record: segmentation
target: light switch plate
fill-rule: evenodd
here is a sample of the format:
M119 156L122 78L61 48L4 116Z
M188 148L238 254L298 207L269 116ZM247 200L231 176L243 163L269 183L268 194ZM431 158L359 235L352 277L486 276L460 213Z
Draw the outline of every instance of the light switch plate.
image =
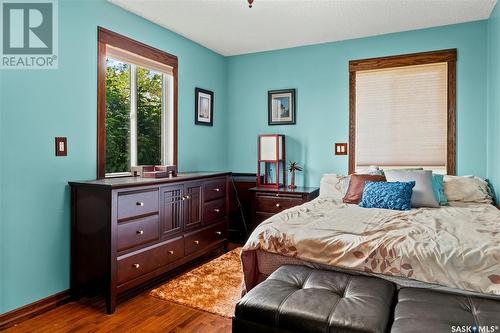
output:
M335 155L347 155L348 153L348 144L346 143L335 143L335 149L334 147L335 153Z
M58 156L67 156L67 138L65 137L56 137L55 140L55 155Z

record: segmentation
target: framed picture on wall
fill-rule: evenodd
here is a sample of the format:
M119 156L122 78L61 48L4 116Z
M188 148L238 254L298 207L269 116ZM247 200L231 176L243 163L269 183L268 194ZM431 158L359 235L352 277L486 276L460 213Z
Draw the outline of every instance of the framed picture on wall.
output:
M213 126L213 113L214 93L211 91L199 88L195 88L195 124L209 126Z
M296 119L295 115L296 111L295 102L295 89L288 89L284 90L278 90L268 91L268 125L292 125L296 123Z

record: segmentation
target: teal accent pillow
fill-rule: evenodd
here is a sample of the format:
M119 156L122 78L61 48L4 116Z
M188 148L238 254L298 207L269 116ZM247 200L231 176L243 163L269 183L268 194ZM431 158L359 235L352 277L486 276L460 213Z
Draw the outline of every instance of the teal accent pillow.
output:
M366 208L379 208L395 210L411 210L411 201L413 189L415 185L415 181L410 181L408 182L366 182L365 185L361 202L358 206Z
M444 175L437 174L433 174L432 177L432 188L435 196L440 206L444 206L448 205L448 200L445 194L444 189Z

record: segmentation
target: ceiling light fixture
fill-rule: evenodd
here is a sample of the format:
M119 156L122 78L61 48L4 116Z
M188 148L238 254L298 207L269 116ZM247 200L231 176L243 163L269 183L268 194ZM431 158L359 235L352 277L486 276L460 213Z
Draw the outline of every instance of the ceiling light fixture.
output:
M247 0L249 5L249 8L252 8L252 5L254 0Z

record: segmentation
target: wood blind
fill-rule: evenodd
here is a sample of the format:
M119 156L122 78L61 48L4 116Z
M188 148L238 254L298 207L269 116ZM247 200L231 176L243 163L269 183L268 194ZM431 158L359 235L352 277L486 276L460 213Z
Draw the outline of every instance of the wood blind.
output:
M173 75L173 67L167 65L141 56L137 54L109 45L106 45L106 56L118 60L137 65L144 68L160 72L166 74Z
M448 66L446 62L430 64L361 71L356 71L356 146L355 158L356 170L371 165L389 167L402 167L423 166L437 170L446 170L447 158L447 130Z

